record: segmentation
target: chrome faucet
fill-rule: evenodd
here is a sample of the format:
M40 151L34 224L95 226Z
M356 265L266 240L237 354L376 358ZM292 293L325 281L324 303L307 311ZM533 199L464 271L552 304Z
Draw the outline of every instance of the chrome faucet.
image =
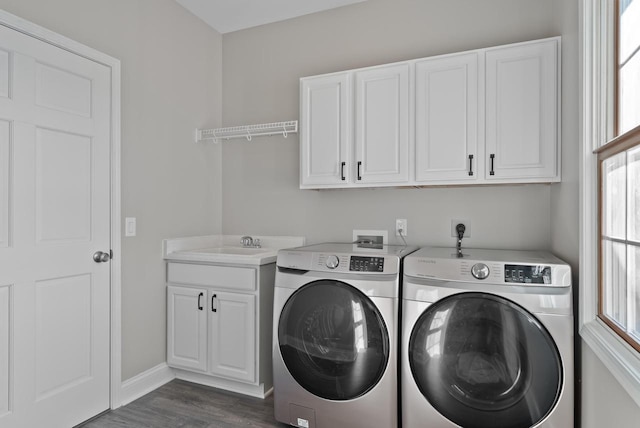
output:
M248 248L261 248L260 239L255 239L250 236L243 236L240 240L242 246Z

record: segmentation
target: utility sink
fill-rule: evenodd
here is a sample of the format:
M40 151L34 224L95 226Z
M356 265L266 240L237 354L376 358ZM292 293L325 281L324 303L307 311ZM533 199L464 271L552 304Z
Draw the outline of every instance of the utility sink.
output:
M224 247L220 247L208 248L193 250L191 251L195 252L213 254L220 254L243 255L254 255L274 251L269 248L260 248L238 247Z
M242 239L249 237L241 235L207 235L163 240L163 255L165 260L170 261L191 262L209 264L259 266L276 262L278 249L297 247L305 244L304 237L297 237L261 236L254 238L254 245L259 239L263 247L243 246Z
M220 263L259 265L275 262L278 250L270 247L264 247L258 248L221 245L223 246L218 246L201 248L185 249L167 254L166 259L173 260Z

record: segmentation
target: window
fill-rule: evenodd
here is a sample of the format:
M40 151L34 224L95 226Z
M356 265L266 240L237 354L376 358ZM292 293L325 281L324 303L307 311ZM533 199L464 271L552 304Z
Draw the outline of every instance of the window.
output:
M637 190L640 186L638 174L640 150L640 136L638 111L640 96L638 86L640 73L631 71L640 59L637 13L640 0L580 0L581 28L580 35L581 57L580 80L581 84L580 193L580 243L579 290L580 306L576 312L580 318L580 337L633 399L640 405L640 354L638 333L640 280L637 275L640 249L638 236L639 212Z
M618 99L617 106L617 125L620 134L624 134L640 124L640 0L617 0L616 23L616 53L618 90L617 95Z
M596 151L599 164L600 249L599 296L598 316L611 328L633 347L640 352L640 263L640 126L640 9L640 0L619 0L615 2L614 21L614 85L615 91L613 104L615 121L614 130L619 131L619 135Z
M640 351L640 132L630 132L611 142L598 154L600 162L600 204L601 208L600 285L599 315L605 322L634 348Z

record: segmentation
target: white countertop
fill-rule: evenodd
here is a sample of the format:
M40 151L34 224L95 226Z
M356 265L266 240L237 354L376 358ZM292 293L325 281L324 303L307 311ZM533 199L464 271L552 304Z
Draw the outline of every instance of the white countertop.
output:
M255 239L260 239L261 248L245 248L241 246L240 240L243 235L210 235L206 236L200 236L170 239L163 240L163 259L170 261L179 261L224 264L253 265L262 265L276 262L278 249L295 247L304 245L306 238L298 236L272 236L250 235Z

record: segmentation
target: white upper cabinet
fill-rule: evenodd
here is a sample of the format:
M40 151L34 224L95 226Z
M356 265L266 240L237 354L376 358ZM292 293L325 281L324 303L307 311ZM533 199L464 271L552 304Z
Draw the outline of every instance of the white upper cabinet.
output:
M350 108L351 94L349 73L345 72L323 76L306 78L302 79L300 87L301 95L301 159L300 182L302 188L309 187L313 188L318 186L327 187L341 186L349 182L351 167L350 151L351 145Z
M557 167L559 159L558 126L558 73L559 39L545 40L486 50L486 148L485 159L486 171L485 180L530 181L559 181L559 172Z
M415 119L416 125L415 148L415 182L454 181L472 181L478 178L477 158L478 130L478 53L468 53L416 61L416 104Z
M398 65L382 66L355 72L355 124L356 160L355 180L356 184L397 183L407 183L409 179L409 115L410 111L409 94L409 73L410 67L407 62Z
M328 188L553 182L560 181L559 100L560 37L546 39L384 65L301 79L301 188Z

